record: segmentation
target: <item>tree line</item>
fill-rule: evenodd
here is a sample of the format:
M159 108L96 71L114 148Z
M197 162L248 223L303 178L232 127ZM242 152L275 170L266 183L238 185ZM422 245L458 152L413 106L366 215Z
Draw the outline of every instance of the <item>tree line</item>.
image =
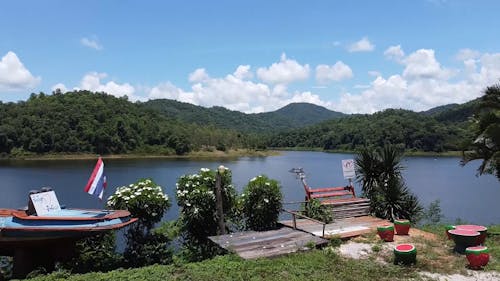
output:
M183 155L193 150L199 150L206 146L215 147L222 149L233 147L251 148L257 141L250 141L259 138L241 134L233 130L224 130L213 127L186 123L164 116L153 110L131 102L125 97L119 98L103 93L95 93L88 91L76 91L64 93L57 91L50 96L43 93L32 94L28 100L15 103L0 103L0 153L5 156L21 156L26 154L71 153L120 154L132 153L165 154Z

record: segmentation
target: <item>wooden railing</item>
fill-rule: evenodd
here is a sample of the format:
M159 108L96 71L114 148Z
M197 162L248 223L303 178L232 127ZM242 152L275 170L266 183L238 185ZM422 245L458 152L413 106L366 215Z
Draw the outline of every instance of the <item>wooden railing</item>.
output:
M302 214L297 211L282 209L282 211L288 213L292 215L293 228L296 229L297 229L297 225L296 218L299 217L306 219L311 221L322 225L322 236L320 237L325 237L325 229L326 223L323 222L306 216Z

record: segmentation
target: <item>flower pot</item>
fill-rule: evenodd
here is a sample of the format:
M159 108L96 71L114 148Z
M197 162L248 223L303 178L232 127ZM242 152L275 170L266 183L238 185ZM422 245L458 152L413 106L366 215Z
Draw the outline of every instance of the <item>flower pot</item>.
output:
M400 244L396 246L395 245L394 252L395 257L394 260L394 264L410 265L416 263L416 258L417 252L415 246L411 244Z
M489 261L489 259L488 248L484 246L476 246L474 247L467 247L465 251L466 257L469 263L469 267L473 269L479 269L487 265Z
M408 235L410 228L410 221L408 220L396 220L394 221L395 231L397 235Z
M453 225L446 225L445 227L445 231L446 235L450 241L451 240L452 240L451 234L447 232L449 231L447 230L451 230L455 229L455 226Z
M448 230L448 232L451 236L454 242L455 242L455 246L454 251L462 254L465 253L465 249L468 247L477 246L478 244L478 239L480 235L480 233L476 231L466 230L457 228L457 229Z
M383 226L377 227L377 232L380 238L386 242L392 242L394 237L394 227L391 225L387 225Z
M479 225L458 225L457 224L456 229L461 229L465 230L476 231L480 233L480 235L477 240L477 245L481 245L484 244L487 234L487 227Z

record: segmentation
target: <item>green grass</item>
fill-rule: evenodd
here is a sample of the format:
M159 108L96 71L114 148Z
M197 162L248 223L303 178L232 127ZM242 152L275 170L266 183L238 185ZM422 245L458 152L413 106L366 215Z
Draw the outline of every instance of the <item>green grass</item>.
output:
M104 280L222 280L285 280L289 281L298 280L344 280L348 281L412 279L419 280L417 273L412 269L403 268L398 266L385 266L369 260L353 260L341 258L334 253L323 250L311 250L313 251L294 254L272 259L262 259L247 261L241 259L233 255L223 256L197 263L176 264L164 266L156 265L137 269L117 270L106 273L100 273L78 274L72 275L66 272L57 272L47 275L37 277L31 280L45 281L66 280L72 281L83 280L99 281Z
M134 269L122 269L104 273L72 274L62 271L36 277L31 280L44 281L67 280L71 281L88 280L96 281L105 280L232 280L284 280L288 281L301 280L350 280L354 281L383 280L424 280L418 273L422 271L445 274L451 274L455 273L464 274L467 262L464 256L452 252L453 242L447 239L444 230L444 225L434 225L421 228L423 230L436 234L435 239L429 239L422 237L414 237L412 241L417 247L417 264L409 267L396 266L392 263L393 259L392 251L389 244L383 243L374 233L354 239L358 242L371 243L373 252L368 259L358 260L340 257L334 250L334 246L338 246L337 240L325 249L317 249L306 252L301 252L271 259L244 260L234 255L220 256L210 260L194 263L175 262L170 265L157 265ZM489 226L489 235L486 241L486 245L490 251L491 259L484 271L493 271L500 272L500 239L500 225Z

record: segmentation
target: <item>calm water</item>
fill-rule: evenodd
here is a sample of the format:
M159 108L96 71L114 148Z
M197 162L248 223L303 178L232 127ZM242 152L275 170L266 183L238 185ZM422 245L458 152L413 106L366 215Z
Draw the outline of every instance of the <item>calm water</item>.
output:
M141 178L150 177L160 185L174 202L165 219L175 219L179 213L175 201L175 183L181 175L195 173L202 167L214 169L221 164L230 168L233 173L233 182L239 192L253 176L264 174L279 181L282 185L285 201L301 201L304 197L304 192L298 180L288 170L294 167L303 167L307 174L308 183L314 187L339 186L347 184L342 175L341 160L355 157L350 154L333 154L317 152L283 152L281 156L265 157L246 157L235 160L209 161L178 159L127 159L105 160L105 170L108 180L107 196L111 194L118 186L127 185ZM438 158L424 157L408 157L403 161L406 168L404 175L409 187L425 206L438 198L441 202L442 212L450 222L458 218L469 222L484 224L500 223L500 182L492 176L475 177L475 170L478 164L464 167L459 167L459 158L453 157ZM65 160L63 161L8 161L0 162L0 208L18 208L27 204L27 197L30 190L48 186L56 190L60 203L72 208L102 208L105 204L82 191L95 164L95 160Z

